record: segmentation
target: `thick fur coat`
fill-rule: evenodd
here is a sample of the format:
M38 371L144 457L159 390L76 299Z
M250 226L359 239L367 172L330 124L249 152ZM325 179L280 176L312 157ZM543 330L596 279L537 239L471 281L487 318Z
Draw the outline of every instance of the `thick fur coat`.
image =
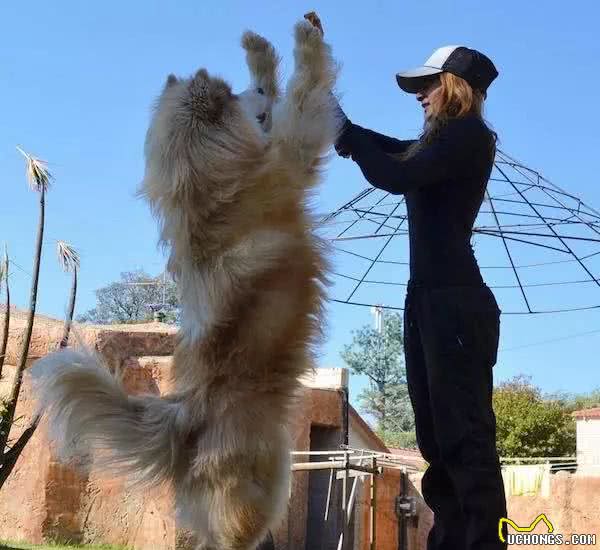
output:
M146 141L146 169L141 191L160 223L162 244L170 251L168 267L179 285L183 320L174 360L175 393L164 396L127 396L114 376L91 352L70 349L44 357L34 369L40 380L41 409L47 414L55 442L64 453L90 452L97 466L113 473L127 474L135 482L151 484L171 483L174 488L180 522L196 534L201 549L253 550L286 509L290 472L288 423L300 376L312 367L312 349L319 336L325 272L322 243L314 236L307 202L308 190L316 184L326 151L334 141L341 125L331 91L335 84L336 66L320 32L304 21L295 26L295 70L281 98L277 80L277 54L266 40L248 31L242 38L253 83L249 90L236 96L227 83L202 69L191 78L169 77L158 100Z

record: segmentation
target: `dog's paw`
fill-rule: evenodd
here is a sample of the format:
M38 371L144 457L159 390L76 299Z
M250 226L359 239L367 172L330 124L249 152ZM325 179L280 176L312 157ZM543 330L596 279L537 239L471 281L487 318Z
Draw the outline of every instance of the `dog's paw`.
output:
M246 31L242 36L241 44L244 49L248 51L257 52L268 52L271 48L271 44L263 37L251 31Z
M307 20L302 20L295 24L295 39L298 45L310 45L317 46L322 43L322 33Z

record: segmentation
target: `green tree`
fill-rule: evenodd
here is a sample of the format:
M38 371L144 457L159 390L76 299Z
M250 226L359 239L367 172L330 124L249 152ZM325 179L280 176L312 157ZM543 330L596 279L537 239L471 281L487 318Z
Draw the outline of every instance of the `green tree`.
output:
M573 410L587 409L596 407L600 407L600 388L597 388L587 393L578 394L568 401L568 406Z
M497 445L500 455L506 457L519 457L566 456L575 454L575 426L570 409L563 400L552 397L543 397L541 390L532 384L530 378L523 376L518 376L501 384L494 390L493 403L497 421Z
M397 313L386 313L380 331L367 325L354 332L352 344L346 346L340 355L354 374L366 375L369 380L369 387L362 391L359 397L361 410L374 418L377 424L376 430L386 443L391 446L414 446L414 418L406 384L406 372L404 364L402 316Z
M416 433L414 429L404 431L391 429L386 431L377 430L377 432L380 437L389 448L417 448Z
M600 407L600 387L584 393L573 393L559 392L551 395L550 397L556 400L563 402L568 409L572 411L591 408Z
M121 272L121 279L97 290L96 294L97 302L96 307L78 317L78 321L99 324L131 323L151 321L154 317L150 305L166 304L167 313L166 322L175 322L178 303L176 284L169 277L152 277L143 271Z

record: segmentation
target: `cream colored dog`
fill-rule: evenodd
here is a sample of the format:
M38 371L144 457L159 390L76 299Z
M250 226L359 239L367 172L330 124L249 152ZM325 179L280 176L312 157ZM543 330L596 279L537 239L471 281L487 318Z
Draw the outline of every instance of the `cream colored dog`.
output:
M179 285L182 308L180 339L174 357L175 393L165 396L127 396L113 376L91 353L68 350L41 359L34 369L41 378L41 404L61 450L90 449L97 466L124 474L141 483L173 483L180 522L195 532L203 549L245 550L255 548L268 529L275 526L286 508L290 473L288 423L299 377L311 367L313 346L319 337L324 278L322 244L312 233L312 222L306 203L308 190L316 184L326 151L334 141L341 123L330 91L335 84L336 66L320 32L304 20L295 27L295 70L282 99L277 86L277 54L266 40L248 31L242 39L253 82L251 89L238 96L227 83L201 70L187 80L169 76L154 114L146 139L146 171L141 190L160 222L162 243L171 251L168 266Z

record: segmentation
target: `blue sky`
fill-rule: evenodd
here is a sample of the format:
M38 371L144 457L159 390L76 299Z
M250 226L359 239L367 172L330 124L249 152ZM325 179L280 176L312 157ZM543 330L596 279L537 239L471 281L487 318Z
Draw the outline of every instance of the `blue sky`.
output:
M292 26L307 10L318 10L337 58L344 64L338 85L346 111L356 123L401 137L415 136L421 127L421 113L413 97L400 93L393 76L398 70L422 63L435 47L447 44L464 44L485 51L498 66L501 75L490 90L486 115L500 136L503 149L600 209L598 166L600 113L597 106L600 48L596 23L600 18L598 2L523 2L439 1L423 2L371 1L325 2L141 1L88 3L66 0L56 3L34 0L25 3L7 2L0 25L0 64L4 79L0 92L0 155L2 198L0 205L0 241L7 241L15 262L30 272L37 211L37 199L27 188L16 143L48 161L56 180L47 201L47 230L38 311L60 317L64 311L69 282L54 261L54 240L65 239L81 250L82 264L78 311L93 307L95 289L119 277L119 272L141 268L155 274L162 270L163 258L156 247L156 226L145 204L133 196L143 172L142 145L152 103L169 71L185 75L202 66L227 78L238 91L246 87L247 73L238 38L247 27L267 36L282 54L284 77L291 71ZM600 310L586 313L504 319L496 381L524 372L545 390L583 391L600 385L596 360L600 333L528 347L522 347L600 328ZM340 205L365 186L359 171L350 161L334 158L316 200L317 211L326 212ZM321 365L340 366L339 351L350 338L350 331L372 321L368 310L332 304L328 317L328 339L322 350ZM29 276L17 268L12 273L13 300L24 306L30 283ZM591 289L590 302L600 303L600 289ZM352 390L355 396L364 381L354 380Z

